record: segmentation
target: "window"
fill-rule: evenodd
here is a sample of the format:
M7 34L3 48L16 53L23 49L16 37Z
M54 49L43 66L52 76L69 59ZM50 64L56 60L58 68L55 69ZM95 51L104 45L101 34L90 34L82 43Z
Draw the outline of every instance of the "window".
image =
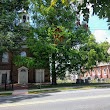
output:
M26 72L26 70L24 69L22 69L21 72Z
M7 63L8 63L9 57L8 52L4 52L6 53L3 53L2 58L2 62Z
M104 74L106 74L106 68L104 68Z
M98 70L99 74L101 71L101 69L99 67Z
M99 67L97 70L98 72L99 77L101 74L101 69Z
M92 72L95 72L93 69Z
M25 51L23 51L19 54L23 57L26 57L27 56Z
M26 21L26 15L23 15L23 23L27 22Z
M104 68L104 72L106 73L106 68Z

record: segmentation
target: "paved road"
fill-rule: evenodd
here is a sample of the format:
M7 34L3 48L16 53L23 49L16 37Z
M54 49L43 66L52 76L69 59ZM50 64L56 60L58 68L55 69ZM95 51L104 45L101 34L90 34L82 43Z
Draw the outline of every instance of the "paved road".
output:
M93 90L88 90L72 91L62 92L52 93L48 93L37 95L14 96L6 97L0 97L0 110L110 110L110 89L91 89Z

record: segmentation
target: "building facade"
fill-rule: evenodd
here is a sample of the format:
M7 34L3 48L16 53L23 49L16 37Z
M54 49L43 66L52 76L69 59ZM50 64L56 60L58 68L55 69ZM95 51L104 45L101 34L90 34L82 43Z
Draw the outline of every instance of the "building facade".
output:
M10 82L21 84L36 83L40 83L40 82L44 83L46 82L50 82L50 73L49 69L45 68L41 69L30 69L24 66L18 67L17 67L12 63L13 61L13 57L11 53L9 52L5 52L1 55L0 53L0 84L7 83L12 83ZM21 25L27 28L28 24L30 24L30 19L28 13L27 11L26 13L26 9L25 11L23 7L22 9L17 12L18 13L14 21L14 22L16 26ZM21 55L23 57L30 57L29 53L27 48L23 48L21 52L18 54Z
M91 70L90 70L83 75L86 77L91 77L93 79L97 79L95 78L102 79L110 78L110 64L108 63L101 63L99 64Z
M17 67L13 64L12 63L12 57L13 57L10 52L7 52L3 53L0 59L0 84L7 83L12 83L10 82L21 84L36 83L41 83L50 82L50 74L49 69L30 69L24 66L18 67ZM27 56L28 56L28 52L24 50L20 52L20 55L24 57Z

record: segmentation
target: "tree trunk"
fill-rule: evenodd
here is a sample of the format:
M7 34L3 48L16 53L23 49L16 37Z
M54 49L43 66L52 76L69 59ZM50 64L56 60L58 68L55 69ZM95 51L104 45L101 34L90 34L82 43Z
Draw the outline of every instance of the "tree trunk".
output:
M56 80L56 76L55 65L55 53L53 53L52 56L52 85L56 85L57 84Z

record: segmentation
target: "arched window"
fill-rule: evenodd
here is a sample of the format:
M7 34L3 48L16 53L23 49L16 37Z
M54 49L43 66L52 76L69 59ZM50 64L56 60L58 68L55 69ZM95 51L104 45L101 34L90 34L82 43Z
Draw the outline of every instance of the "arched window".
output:
M26 21L26 15L23 15L23 23L27 22Z
M8 52L4 52L6 53L3 53L2 58L2 62L6 63L9 62L9 57Z
M26 70L24 69L22 69L21 72L26 72Z
M26 57L27 56L25 51L23 51L19 54L23 57Z

